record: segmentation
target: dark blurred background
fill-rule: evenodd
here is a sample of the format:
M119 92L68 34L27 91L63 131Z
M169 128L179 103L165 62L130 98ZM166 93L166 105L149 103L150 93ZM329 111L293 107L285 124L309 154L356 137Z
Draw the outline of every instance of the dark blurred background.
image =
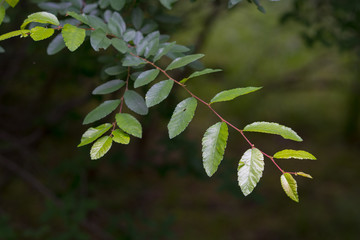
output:
M180 1L172 12L175 16L172 39L207 55L202 59L205 67L222 68L223 72L191 80L187 86L206 101L221 90L239 87L264 86L262 90L226 103L219 103L215 107L225 118L240 128L254 121L277 122L293 128L305 141L301 143L286 141L276 136L257 134L246 134L258 147L270 154L286 148L307 150L317 157L318 161L277 160L286 171L302 171L313 175L313 180L297 177L300 203L293 202L285 194L280 185L280 173L270 161L266 160L264 175L252 194L244 198L237 184L237 163L248 146L238 133L231 130L224 160L213 178L207 178L202 166L201 151L201 138L206 129L218 120L205 107L199 106L192 124L184 133L172 140L168 139L166 126L176 104L188 95L177 87L169 100L151 109L150 114L144 117L136 116L143 124L144 136L142 140L133 139L129 146L114 145L109 153L99 161L91 161L89 156L90 146L76 148L82 134L89 127L81 125L84 116L101 102L101 98L90 95L91 91L102 82L100 53L93 52L88 42L74 53L64 50L53 56L48 56L45 51L50 40L39 42L17 38L1 42L6 52L0 55L0 240L31 239L79 240L84 239L336 239L358 239L360 235L360 191L360 132L360 92L359 88L360 5L358 1L293 1L262 1L266 14L259 12L254 5L244 2L229 10L224 7L226 1ZM28 1L20 1L20 5L6 13L12 18L11 24L2 24L0 34L17 29L27 15L39 9Z

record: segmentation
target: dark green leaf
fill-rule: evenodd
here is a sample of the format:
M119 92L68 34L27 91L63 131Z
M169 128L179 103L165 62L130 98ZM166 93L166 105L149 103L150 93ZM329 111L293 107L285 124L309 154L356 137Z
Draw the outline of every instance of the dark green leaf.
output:
M171 139L175 137L184 131L187 127L191 121L195 113L195 112L197 105L197 100L193 97L191 97L184 100L177 105L174 111L167 127L168 127L169 137Z
M97 140L93 145L91 149L90 154L92 160L96 160L104 156L110 149L112 145L112 138L109 136L103 136L103 137Z
M126 69L119 65L117 65L115 66L109 67L104 70L107 75L112 76L118 75L126 71Z
M173 86L173 80L165 80L163 81L162 81L153 85L148 91L145 98L146 100L146 105L149 107L151 107L157 104L158 104L168 97L169 94Z
M124 34L123 37L123 39L127 42L134 40L134 39L136 35L136 31L132 29L127 29Z
M139 8L135 8L132 12L131 18L133 26L135 27L135 29L139 30L141 28L143 21L143 13L141 9Z
M121 144L129 144L130 140L130 136L126 133L120 129L116 129L116 130L112 132L113 136L113 141L114 141Z
M49 55L53 55L57 53L66 47L62 36L61 34L58 34L50 43L48 46L47 50L47 54Z
M119 37L121 37L124 33L126 29L126 25L123 19L119 13L118 12L114 12L111 17L108 23L108 27L110 31L110 32Z
M124 113L118 113L116 116L116 120L117 124L119 127L120 128L127 133L136 137L141 138L142 136L142 128L140 122L135 118L132 115Z
M93 90L92 94L97 95L102 94L106 94L111 93L118 90L123 86L125 85L125 82L122 80L115 79L107 82L99 86Z
M125 92L124 97L125 102L129 109L130 109L136 113L140 114L141 115L146 115L148 112L148 107L146 106L144 98L133 90L129 90Z
M121 101L119 100L110 100L106 101L97 107L89 113L88 113L83 122L83 124L88 124L96 121L105 117L115 110L119 105Z
M106 33L101 29L97 29L93 31L92 30L90 37L90 41L91 45L95 51L99 51L100 48L107 49L111 43L111 40L107 38Z
M101 30L105 33L108 33L109 31L109 30L106 24L103 19L100 18L96 16L92 15L88 15L87 18L90 26L96 30Z
M37 26L37 27L32 28L30 31L30 36L34 41L38 41L46 39L50 37L54 34L54 29L50 28L46 28Z
M182 57L177 58L170 63L166 69L166 70L170 70L182 67L201 58L205 55L203 54L192 54L194 55L189 55Z
M141 86L143 86L153 81L158 75L160 71L157 69L152 69L143 72L137 77L134 83L134 87L137 88Z
M165 55L175 46L176 42L171 42L164 46L159 49L156 54L154 58L154 62L158 61L161 57Z
M127 45L127 43L120 39L116 38L112 38L111 40L111 44L113 45L115 49L122 53L125 53L130 51Z
M264 157L262 153L257 149L256 148L252 148L252 149L247 150L242 157L239 162L238 169L238 183L244 195L246 196L251 193L259 181L262 176L264 168Z
M122 63L124 64L122 64L125 68L125 66L129 66L133 67L138 66L142 64L145 64L146 62L139 58L135 57L131 55L127 55L123 60Z
M292 175L288 173L285 173L281 175L281 184L283 189L288 197L289 197L296 202L299 202L299 199L297 191L297 185L296 181L292 176Z
M161 4L165 7L170 10L172 7L171 5L179 0L160 0Z
M273 157L275 158L282 159L294 158L297 159L305 159L316 160L315 156L305 151L301 150L291 150L287 149L285 150L280 151L276 153L275 153Z
M244 129L244 131L253 132L259 132L263 133L276 134L282 136L283 138L292 140L297 141L302 141L301 137L298 136L297 133L290 128L284 126L277 123L267 122L254 122L254 123L247 125Z
M73 12L67 12L67 15L72 17L77 20L85 24L90 26L89 22L86 15L85 14L81 14L81 15L77 13Z
M60 25L60 24L56 16L50 13L46 12L38 12L30 15L25 20L21 26L21 29L24 29L29 23L34 22L48 24L56 25L56 26Z
M114 10L119 11L123 8L126 2L126 0L110 0L110 2L111 6Z
M247 87L243 88L239 88L223 91L217 94L211 99L210 103L220 102L227 101L231 100L239 96L247 94L258 90L262 88L263 87Z
M70 24L65 24L62 30L62 34L65 44L67 47L71 52L75 51L78 47L80 47L83 42L84 42L86 34L86 31L83 29L77 27Z
M76 147L80 147L88 144L91 143L100 137L112 127L112 124L106 123L94 128L89 128L82 136L80 144Z
M203 165L208 176L211 177L217 170L223 158L224 152L226 147L228 135L228 128L226 123L222 122L219 122L207 129L202 140L202 149Z
M5 51L5 49L4 48L0 46L0 53L4 53Z

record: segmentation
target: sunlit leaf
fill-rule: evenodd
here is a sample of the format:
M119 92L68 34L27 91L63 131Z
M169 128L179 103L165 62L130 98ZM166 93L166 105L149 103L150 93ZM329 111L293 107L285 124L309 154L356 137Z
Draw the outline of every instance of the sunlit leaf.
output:
M189 55L182 57L177 58L170 63L165 70L170 70L182 67L201 58L205 55L203 54L192 54L194 55Z
M153 85L148 91L145 96L146 104L149 107L151 107L157 104L158 104L167 98L173 86L173 80L164 80Z
M126 133L120 129L116 129L116 130L112 132L113 136L113 141L114 141L121 144L129 144L130 140L130 136Z
M316 160L315 156L305 151L301 150L295 150L285 149L287 150L278 151L280 152L275 153L273 157L275 158L282 159L294 158L297 159L305 159Z
M26 30L18 30L3 34L4 35L0 35L0 41L4 40L17 36L23 36L23 37L27 36L28 33L30 33L30 30L24 29Z
M60 24L56 16L50 13L46 12L38 12L30 15L25 20L21 26L21 29L24 29L29 23L34 22L48 24L56 25L56 26L60 25Z
M143 97L136 92L132 90L129 90L125 92L124 97L125 103L128 107L130 109L136 113L140 114L141 115L146 115L148 112L148 108Z
M190 97L180 102L176 107L174 111L167 127L168 127L169 137L171 139L175 137L184 131L187 127L193 118L197 105L197 101L194 97Z
M189 79L197 77L203 75L212 73L222 71L221 69L214 69L209 68L199 71L197 71L193 73L188 77L183 79L183 80L180 81L180 83L186 83Z
M140 123L136 118L129 114L125 113L118 113L115 118L116 118L117 125L124 131L129 134L139 138L143 137L142 136L142 128Z
M297 175L308 178L312 179L313 177L309 174L302 172L296 172L296 176Z
M283 189L288 197L289 197L296 202L299 202L299 199L297 191L297 185L296 181L292 176L292 175L288 173L285 173L281 175L281 184Z
M54 34L54 29L50 28L46 28L37 26L37 27L32 28L30 31L30 36L34 41L38 41L46 39L50 37Z
M119 100L110 100L106 101L97 107L89 113L88 113L83 122L83 124L88 124L96 121L105 117L115 110L119 105L121 101Z
M252 149L247 150L243 155L239 162L238 169L238 183L244 195L246 196L250 194L256 186L262 176L264 168L264 157L262 153L256 148L252 148Z
M210 103L221 102L233 100L235 98L258 90L262 88L263 87L247 87L243 88L239 88L223 91L217 94L211 99Z
M294 131L292 129L277 123L267 122L255 122L253 123L248 125L243 129L244 131L253 132L259 132L263 133L276 134L282 136L283 138L292 140L297 141L302 141L302 138Z
M202 149L203 165L208 176L211 177L217 170L223 158L224 152L226 147L228 135L228 128L226 123L222 122L218 122L206 130L202 140Z
M91 149L90 154L92 160L96 160L104 156L110 149L112 145L112 138L109 136L103 136L94 143Z
M65 24L62 30L62 34L65 44L67 47L71 52L75 51L78 47L80 47L83 42L84 42L86 34L86 31L83 29L77 27L70 24Z
M94 128L90 127L82 136L80 144L77 146L80 147L86 145L93 142L94 141L100 137L112 127L112 124L108 123L106 123Z
M14 8L17 4L18 4L19 0L6 0L6 1L10 6Z

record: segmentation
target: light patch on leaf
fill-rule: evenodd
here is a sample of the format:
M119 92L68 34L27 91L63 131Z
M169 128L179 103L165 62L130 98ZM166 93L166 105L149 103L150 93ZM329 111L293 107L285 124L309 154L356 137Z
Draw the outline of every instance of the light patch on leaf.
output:
M296 202L299 202L299 199L297 191L297 185L296 181L292 176L292 175L288 173L285 173L281 175L281 184L283 189L288 197L289 197Z

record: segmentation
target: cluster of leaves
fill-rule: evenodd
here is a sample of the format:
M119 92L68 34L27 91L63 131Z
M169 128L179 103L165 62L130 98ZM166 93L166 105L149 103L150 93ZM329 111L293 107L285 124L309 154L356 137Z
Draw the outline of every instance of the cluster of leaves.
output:
M245 136L244 132L258 132L277 135L295 141L302 141L298 134L291 129L280 124L268 122L256 122L249 124L242 129L237 128L222 117L211 107L214 103L229 101L241 96L261 89L261 87L248 87L238 88L222 91L217 94L208 102L200 98L190 91L185 85L190 79L203 75L217 72L222 70L209 68L193 72L190 76L180 80L173 79L168 73L197 63L205 55L190 53L190 49L175 42L168 42L169 36L160 33L157 22L151 18L152 14L151 10L142 8L137 2L122 0L117 1L109 0L100 0L90 4L86 4L82 1L72 0L59 3L42 3L38 5L46 11L34 13L28 16L18 30L1 35L0 40L4 40L15 36L26 37L30 36L36 42L50 37L57 31L61 31L50 43L47 50L50 55L58 52L65 47L72 52L79 48L88 36L90 43L94 51L106 50L111 46L116 56L115 61L120 63L110 62L110 66L104 69L104 74L112 78L93 90L93 95L119 94L119 98L106 100L85 116L84 125L96 122L115 112L114 121L91 127L83 134L79 147L91 144L90 157L94 160L101 158L109 151L113 143L129 144L131 137L142 138L142 125L133 114L146 115L150 108L164 101L169 95L174 87L174 83L184 89L191 96L178 103L167 126L170 139L176 137L186 129L194 117L198 103L203 104L216 114L220 121L209 127L202 138L202 149L203 165L206 173L210 177L216 172L224 156L230 127L240 133L250 146L240 159L237 172L239 186L245 196L251 193L261 179L264 169L264 156L268 157L281 171L281 184L286 194L293 200L298 202L297 184L293 175L311 178L308 174L301 172L286 172L277 165L274 159L287 159L291 158L316 160L314 156L307 152L300 150L284 150L276 153L272 156L261 151ZM158 3L169 9L176 0L159 0ZM141 87L147 89L144 97L134 90ZM229 8L241 1L229 0ZM124 104L134 113L128 113L124 112ZM59 21L56 15L65 15L65 20ZM253 2L261 9L259 2L254 0ZM150 88L146 86L156 81ZM160 81L160 75L165 78Z

